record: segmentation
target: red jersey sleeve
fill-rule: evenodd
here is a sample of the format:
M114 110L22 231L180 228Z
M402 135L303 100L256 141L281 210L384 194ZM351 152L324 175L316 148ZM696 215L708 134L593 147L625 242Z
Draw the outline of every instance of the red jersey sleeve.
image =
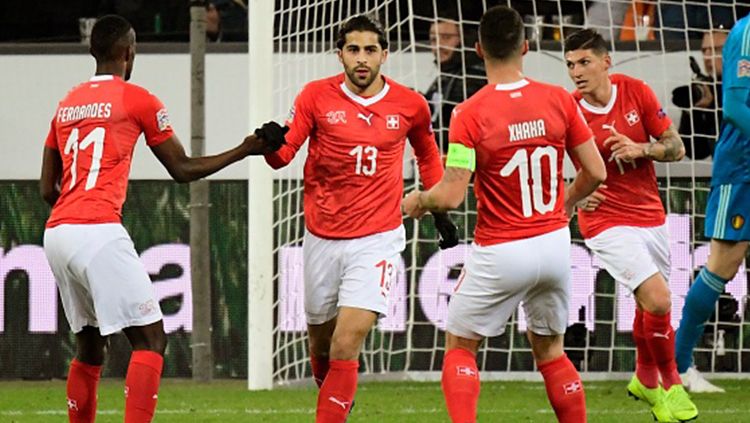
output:
M645 82L639 81L640 86L638 88L641 111L644 126L650 136L658 139L672 123L671 119L667 115L652 89Z
M288 133L285 136L286 143L277 151L264 156L267 163L276 170L285 166L291 162L312 131L314 126L314 89L308 84L298 95L286 121L286 125L290 128Z
M468 113L463 109L461 105L457 105L453 110L450 122L449 131L449 139L450 143L459 143L471 149L475 149L479 134L479 126L474 120L470 113Z
M141 89L137 91L133 90L130 101L126 100L126 104L133 104L131 110L134 118L139 125L145 137L148 146L153 147L162 143L174 135L167 109L157 97L149 92Z
M427 190L439 182L443 175L443 169L440 156L431 123L431 119L429 107L425 99L420 95L416 95L416 113L412 124L407 135L410 143L414 149L417 163L423 184Z
M568 124L566 132L566 149L570 150L580 145L593 138L593 134L573 96L566 92L564 92L564 100L566 116Z
M47 136L45 140L45 146L52 149L59 150L57 139L56 130L55 126L56 118L53 118L50 123L50 128Z

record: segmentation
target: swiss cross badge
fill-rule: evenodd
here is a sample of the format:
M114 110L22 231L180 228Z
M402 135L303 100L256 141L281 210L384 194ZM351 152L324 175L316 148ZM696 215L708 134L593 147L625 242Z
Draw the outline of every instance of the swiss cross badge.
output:
M391 130L395 130L399 129L400 125L400 116L398 115L387 115L386 118L386 128Z
M640 119L638 114L636 110L630 110L625 116L625 118L629 126L633 126L638 123Z
M579 380L571 382L565 384L563 388L566 395L570 395L582 390L582 386L581 382L582 381Z

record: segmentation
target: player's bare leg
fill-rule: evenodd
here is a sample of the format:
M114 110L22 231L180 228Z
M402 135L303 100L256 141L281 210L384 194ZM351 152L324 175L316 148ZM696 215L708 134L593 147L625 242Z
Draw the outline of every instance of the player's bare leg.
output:
M532 355L544 379L548 398L560 423L586 422L586 413L585 396L583 384L577 371L572 363L564 353L562 335L539 335L527 330L527 336L532 347Z
M715 309L716 303L723 292L727 283L734 278L745 258L748 247L748 241L732 241L711 239L710 254L706 265L695 279L686 297L679 329L676 338L676 349L677 365L685 386L690 392L724 392L723 389L708 382L693 366L693 351L698 341L703 335L705 323L709 318Z
M697 409L690 399L682 385L682 381L677 370L675 355L675 335L671 325L671 294L666 281L660 273L656 273L644 281L634 292L638 308L642 311L642 335L645 339L646 346L657 367L665 393L664 395L645 395L648 402L653 404L652 412L658 421L686 421L696 418L698 413ZM638 391L637 385L643 382L636 375L637 380L632 380L627 390L639 398L639 394L632 391ZM658 386L652 387L645 386L639 393L658 392Z
M152 420L156 406L158 391L163 365L163 355L166 348L167 339L163 326L163 320L148 325L130 327L123 330L133 348L125 383L126 406L125 411L125 423L147 423Z
M476 359L476 354L482 341L481 339L475 340L461 337L446 331L446 351L443 363L442 376L442 388L449 415L453 423L471 423L476 422L477 404L480 391L480 382Z
M90 326L84 326L80 332L76 333L76 356L70 365L67 382L67 400L69 420L72 423L93 423L95 420L97 404L97 389L104 357L107 337L101 335L98 328Z
M313 375L314 380L319 388L321 387L329 370L331 340L336 327L337 317L319 325L308 325L309 350Z
M341 423L346 421L356 391L359 363L358 359L362 344L375 322L377 315L372 311L341 306L331 340L330 351L330 368L319 393L317 405L316 423Z

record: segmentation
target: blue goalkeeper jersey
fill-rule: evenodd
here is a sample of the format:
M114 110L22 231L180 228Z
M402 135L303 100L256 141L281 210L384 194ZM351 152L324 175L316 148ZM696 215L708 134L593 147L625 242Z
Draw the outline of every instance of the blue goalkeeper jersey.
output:
M723 84L724 114L725 118L722 124L720 135L715 148L712 175L712 186L737 183L750 183L750 133L744 133L736 126L726 119L727 113L727 107L750 107L747 99L740 105L731 105L727 102L729 90L742 90L745 96L750 92L750 15L737 21L730 33L723 48L723 71L722 76Z

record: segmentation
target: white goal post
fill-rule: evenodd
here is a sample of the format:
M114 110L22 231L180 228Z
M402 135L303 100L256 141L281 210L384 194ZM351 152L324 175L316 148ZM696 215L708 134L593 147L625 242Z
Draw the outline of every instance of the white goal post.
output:
M571 88L559 40L568 31L584 27L596 27L612 39L614 70L642 79L653 88L668 115L679 125L683 112L692 113L695 107L680 108L671 102L675 88L690 85L694 77L688 59L691 55L701 62L700 37L705 28L695 26L687 8L680 11L688 29L667 26L675 16L660 19L672 36L665 39L657 25L659 8L685 2L639 2L656 9L640 9L632 1L587 2L598 7L605 4L604 14L611 24L580 0L525 2L507 0L249 0L249 129L269 119L284 121L296 95L307 82L342 72L334 52L338 28L348 17L368 12L385 24L390 44L390 55L382 73L425 94L436 78L452 78L467 95L473 45L458 44L459 72L437 63L430 49L429 26L443 19L456 19L462 39L470 39L483 10L495 4L513 4L523 16L532 50L526 57L524 71L529 77ZM311 380L303 306L301 245L305 226L302 205L302 167L306 154L305 147L287 168L272 172L260 157L250 160L248 219L248 388L258 389ZM381 379L437 380L442 362L446 311L451 291L467 253L476 220L476 201L471 191L461 209L451 214L462 232L462 245L441 253L430 219L404 221L408 235L400 276L392 292L390 314L367 336L359 367L366 377ZM573 222L572 293L566 350L585 378L626 377L634 366L634 350L630 331L634 302L624 289L612 281L583 243ZM708 247L702 229L711 168L710 159L686 159L679 163L657 166L659 186L668 216L672 259L673 325L678 326L684 297L696 271L706 262ZM747 273L744 266L728 288L696 352L696 364L706 373L730 377L750 377L750 328ZM503 336L486 340L477 358L485 379L536 379L525 332L525 318L521 312L515 314ZM405 190L419 182L409 153L404 162ZM451 101L444 85L439 85L429 102ZM433 121L439 140L448 121ZM695 152L698 136L684 138ZM695 123L687 126L698 135L702 130Z

